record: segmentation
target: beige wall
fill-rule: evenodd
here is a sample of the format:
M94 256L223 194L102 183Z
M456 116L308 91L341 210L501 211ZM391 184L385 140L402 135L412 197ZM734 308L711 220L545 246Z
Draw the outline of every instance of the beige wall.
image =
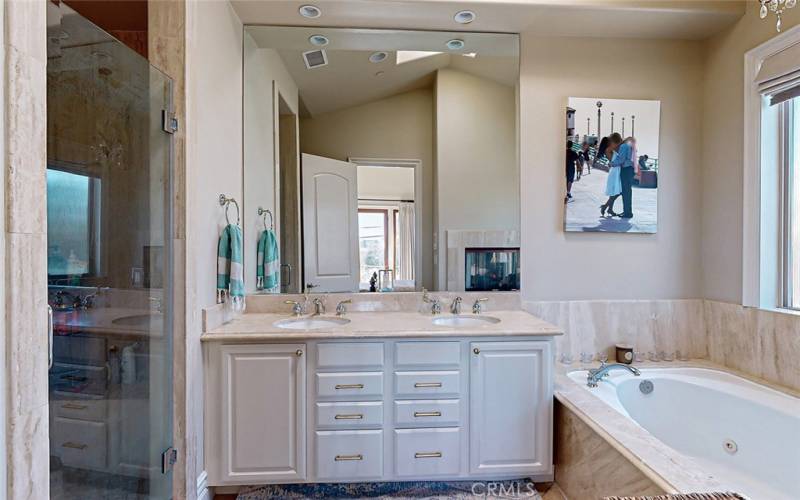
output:
M757 2L747 2L747 14L733 26L708 41L702 113L704 118L702 162L703 184L702 235L703 297L710 299L738 303L742 302L743 148L744 114L744 53L776 35L774 18L771 14L767 20L759 19ZM784 30L800 23L800 8L787 13L783 21Z
M703 46L700 42L572 38L540 38L525 33L522 37L520 94L520 156L521 170L522 288L523 300L638 299L695 298L702 294L700 249L702 118ZM570 96L660 100L662 109L660 151L662 170L659 181L659 224L657 234L566 234L563 230L563 157L564 110Z
M519 167L517 162L516 121L516 93L514 88L458 71L444 69L437 72L436 89L436 214L438 236L438 290L446 286L446 230L519 230L520 212Z
M244 236L244 262L245 288L247 293L256 293L256 258L258 237L263 229L262 217L258 216L258 206L271 210L276 220L280 220L276 188L277 170L275 139L275 113L273 86L277 89L293 113L298 113L298 89L275 49L259 49L250 35L244 32L244 158L245 183L243 188L242 217Z
M343 160L352 157L362 157L404 159L417 159L422 161L422 190L420 203L422 207L422 287L433 288L433 264L431 236L433 232L433 143L434 139L433 122L433 92L429 89L420 89L370 103L301 120L300 127L301 152Z
M203 385L202 354L200 343L202 308L215 304L217 247L218 236L225 223L224 211L217 201L220 192L242 201L242 23L227 2L187 2L187 187L188 191L187 224L187 271L190 281L187 300L190 318L187 325L186 384L187 414L194 418L186 424L187 444L186 456L193 457L193 463L187 464L188 484L194 484L203 467ZM190 487L187 496L193 498L195 489Z

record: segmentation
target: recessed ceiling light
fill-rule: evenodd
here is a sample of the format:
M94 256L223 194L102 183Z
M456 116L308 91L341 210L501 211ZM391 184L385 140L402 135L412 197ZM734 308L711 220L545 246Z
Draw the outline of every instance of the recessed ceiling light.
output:
M477 15L472 11L468 10L463 10L455 13L454 19L457 23L462 24L468 24L474 21Z
M312 45L319 46L324 46L328 45L329 41L329 39L323 35L313 35L309 37L309 41Z
M453 50L454 51L463 49L465 45L464 41L460 39L453 39L446 42L446 46L449 50Z
M301 16L308 18L317 18L321 16L321 10L317 7L313 5L304 5L299 8L299 12Z
M369 57L369 61L373 63L379 63L385 60L388 56L389 55L385 52L373 52Z

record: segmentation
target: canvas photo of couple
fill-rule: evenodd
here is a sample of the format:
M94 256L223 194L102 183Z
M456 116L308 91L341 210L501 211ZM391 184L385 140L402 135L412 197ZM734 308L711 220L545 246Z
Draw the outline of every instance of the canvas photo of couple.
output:
M657 229L657 196L659 180L659 145L660 101L586 98L569 98L566 113L565 176L564 192L565 230L569 232L604 232L655 233Z

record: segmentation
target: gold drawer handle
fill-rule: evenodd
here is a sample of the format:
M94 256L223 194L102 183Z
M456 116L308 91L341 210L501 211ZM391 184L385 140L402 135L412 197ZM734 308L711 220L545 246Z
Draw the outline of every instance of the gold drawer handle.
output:
M414 412L414 417L441 417L441 412L439 411L431 411L427 412Z
M419 452L414 454L416 459L425 458L441 458L443 453L439 452Z
M85 444L81 444L70 442L66 442L61 445L64 448L68 448L80 450L85 450L89 446Z
M67 403L62 405L62 409L75 410L84 410L88 409L88 406L86 405L77 404L73 403Z
M364 388L364 384L337 384L335 387L336 390L345 389L362 389Z
M335 461L359 461L363 460L363 455L359 454L355 455L338 455L335 457Z
M335 415L335 420L358 420L363 419L363 414L339 414Z
M416 388L438 388L442 387L442 383L440 382L420 382L414 384L415 389Z

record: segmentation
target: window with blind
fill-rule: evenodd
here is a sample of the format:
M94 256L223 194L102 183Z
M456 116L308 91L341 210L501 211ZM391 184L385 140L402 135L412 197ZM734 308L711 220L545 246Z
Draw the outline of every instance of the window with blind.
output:
M773 53L763 59L755 79L758 92L762 99L761 126L761 145L760 210L762 263L761 268L765 275L761 285L776 292L762 295L772 297L764 305L795 309L800 309L800 42Z

